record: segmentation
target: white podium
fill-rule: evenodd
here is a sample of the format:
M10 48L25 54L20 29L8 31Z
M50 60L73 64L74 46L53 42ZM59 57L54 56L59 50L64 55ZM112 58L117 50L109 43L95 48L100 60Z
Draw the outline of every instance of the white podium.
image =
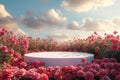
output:
M30 62L37 61L35 60L45 62L45 66L47 67L50 66L54 66L52 67L59 66L61 67L71 65L77 66L76 65L81 63L81 59L83 58L87 58L85 59L90 62L94 59L94 55L92 54L80 52L38 52L34 53L28 53L24 55L25 61Z

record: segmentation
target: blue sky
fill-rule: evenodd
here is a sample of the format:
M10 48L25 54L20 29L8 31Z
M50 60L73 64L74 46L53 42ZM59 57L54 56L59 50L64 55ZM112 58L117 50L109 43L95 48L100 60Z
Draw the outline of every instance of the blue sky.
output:
M81 37L81 38L85 37L89 35L95 31L101 33L108 32L112 32L115 30L120 30L120 0L75 0L54 0L56 1L50 0L5 0L0 0L0 24L9 29L13 31L15 31L16 34L25 34L29 35L33 37L38 37L42 38L49 37L53 38L57 40L66 40L71 39L75 37ZM3 5L4 7L4 8L2 7Z

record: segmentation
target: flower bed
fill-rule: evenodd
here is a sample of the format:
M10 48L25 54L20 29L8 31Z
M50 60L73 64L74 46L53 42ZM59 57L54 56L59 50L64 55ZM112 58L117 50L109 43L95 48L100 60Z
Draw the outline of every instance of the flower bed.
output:
M59 43L51 39L42 39L38 38L36 39L32 39L32 37L18 37L16 36L11 32L1 27L0 28L0 80L120 80L120 37L115 30L113 34L106 34L104 35L106 36L102 37L95 32L94 34L85 39L75 39L67 42ZM43 62L33 61L35 62L29 63L29 64L24 61L24 57L22 56L26 53L37 52L43 52L45 51L65 51L82 52L86 52L91 53L95 55L95 58L92 63L87 62L84 58L82 61L82 62L87 64L83 66L82 64L75 65L77 66L70 65L62 67L57 66L55 67L44 67L45 63Z
M90 63L85 61L82 63L87 63L84 66L79 64L76 66L71 65L65 66L61 68L59 66L53 67L49 67L45 68L43 62L40 62L36 61L29 64L28 64L22 60L23 61L19 60L17 60L19 61L11 65L4 63L3 65L4 67L5 68L0 71L0 80L120 80L120 63L117 62L116 59L112 58L108 59L110 58L106 58L102 59L96 59L92 61L94 62Z

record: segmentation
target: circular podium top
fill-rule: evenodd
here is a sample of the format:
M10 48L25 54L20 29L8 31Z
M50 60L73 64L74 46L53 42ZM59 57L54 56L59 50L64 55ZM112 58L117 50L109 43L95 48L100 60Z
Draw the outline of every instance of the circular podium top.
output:
M60 66L63 67L61 66L71 65L75 65L79 64L82 58L86 58L86 60L90 62L94 59L94 55L92 54L80 52L37 52L33 53L29 53L24 55L25 60L28 62L37 61L35 60L45 62L45 65L48 66Z
M93 56L93 54L91 54L80 52L40 52L36 53L29 53L24 55L28 57L41 58L63 58L61 59L66 58L81 58L86 57Z

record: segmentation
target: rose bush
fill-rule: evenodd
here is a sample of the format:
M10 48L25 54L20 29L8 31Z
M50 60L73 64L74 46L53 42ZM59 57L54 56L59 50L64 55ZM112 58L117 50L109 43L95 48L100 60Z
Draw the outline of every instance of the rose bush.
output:
M27 36L22 37L18 37L11 32L5 29L1 26L0 29L0 80L89 80L119 80L120 78L120 36L119 36L117 31L114 31L113 34L106 34L104 35L106 36L102 37L95 32L94 33L94 34L85 39L79 39L75 38L75 39L60 43L57 42L52 39L46 38L48 39L39 39L41 38L34 39L31 37ZM23 55L26 53L33 52L43 52L45 51L65 51L82 52L86 52L91 53L95 55L95 59L91 63L87 62L85 58L82 58L80 62L81 63L85 63L85 65L83 65L79 64L75 66L71 65L66 66L62 67L57 66L55 67L49 66L51 67L44 67L45 63L43 62L36 61L29 63L25 62L24 59Z
M36 66L33 64L28 64L28 62L26 67L22 66L16 66L10 65L5 63L3 64L4 68L0 70L0 80L8 80L6 79L11 80L119 80L120 78L120 63L116 61L111 61L114 59L112 58L104 58L102 59L96 59L92 61L94 62L90 62L92 63L86 62L87 63L83 66L84 65L78 65L76 66L70 65L62 67L57 66L55 67L50 66L48 67L44 67L44 65L39 65L39 68L37 64ZM105 65L108 65L110 62L112 65L113 66L109 68ZM19 61L19 63L20 63L24 61ZM41 63L40 61L38 64ZM105 60L107 59L107 61Z

